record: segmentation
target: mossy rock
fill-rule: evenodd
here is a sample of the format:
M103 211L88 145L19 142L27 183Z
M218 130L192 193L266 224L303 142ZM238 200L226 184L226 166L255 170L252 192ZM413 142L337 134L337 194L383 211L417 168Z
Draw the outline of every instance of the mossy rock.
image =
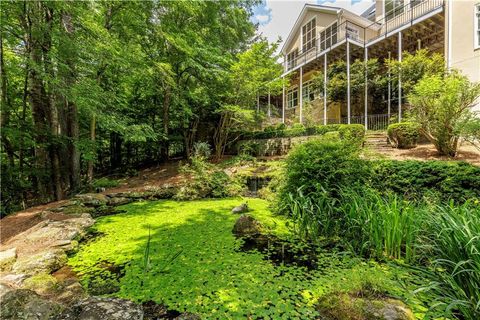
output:
M253 218L252 216L243 214L236 221L232 231L236 236L247 236L260 234L263 228L260 222Z
M9 271L15 262L17 257L16 248L13 248L0 252L0 272L5 271Z
M411 310L401 301L389 298L377 298L359 297L345 293L333 293L319 299L317 310L321 316L317 319L324 320L414 320L415 318Z
M62 249L48 249L48 250L41 252L31 256L28 256L18 259L13 266L12 270L16 273L23 273L28 275L47 274L59 269L67 263L67 257L65 253Z
M53 293L58 287L58 283L55 277L49 274L41 273L43 274L38 274L26 279L23 284L23 288L32 290L41 295L47 295Z
M4 320L18 320L22 319L29 320L38 320L55 319L64 308L59 304L44 299L31 290L19 289L10 291L3 295L0 307L1 318Z

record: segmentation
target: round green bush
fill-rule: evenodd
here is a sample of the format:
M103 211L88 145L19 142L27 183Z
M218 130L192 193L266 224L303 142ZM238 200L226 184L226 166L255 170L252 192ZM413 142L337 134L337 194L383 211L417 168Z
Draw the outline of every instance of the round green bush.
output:
M402 122L389 125L387 129L387 132L390 143L396 148L403 149L415 148L417 145L419 137L419 124L412 122Z

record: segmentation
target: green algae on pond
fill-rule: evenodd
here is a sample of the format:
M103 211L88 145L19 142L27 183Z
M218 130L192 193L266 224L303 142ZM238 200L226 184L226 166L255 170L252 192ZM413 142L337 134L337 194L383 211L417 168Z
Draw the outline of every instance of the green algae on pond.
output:
M123 266L122 277L113 281L120 288L113 295L140 302L153 301L163 304L170 309L182 312L188 311L209 319L244 319L248 317L268 319L308 319L317 317L314 305L318 297L333 290L354 290L364 281L374 282L399 293L399 285L392 279L404 272L383 265L354 258L346 254L332 252L326 255L318 255L315 263L322 268L308 270L306 266L270 262L259 250L241 250L245 243L242 239L235 238L231 231L238 216L231 213L230 209L239 204L239 199L182 202L162 201L133 203L122 207L127 213L99 218L94 227L96 232L101 232L103 236L82 246L79 252L69 259L69 263L80 276L84 287L89 288L92 282L104 281L107 277L98 275L109 271L101 268L101 261L107 261L113 265ZM268 203L259 199L248 199L251 214L266 227L267 232L278 238L287 239L291 237L285 218L272 215L268 208Z

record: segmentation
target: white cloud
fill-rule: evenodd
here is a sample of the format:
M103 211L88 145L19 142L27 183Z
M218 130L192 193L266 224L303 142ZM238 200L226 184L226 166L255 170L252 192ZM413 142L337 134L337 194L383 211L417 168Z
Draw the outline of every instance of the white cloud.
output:
M316 4L320 2L324 5L342 7L359 14L366 10L373 2L373 0L325 0L321 1L313 0L296 1L292 0L266 0L265 3L266 7L270 10L270 21L262 24L258 14L256 17L260 25L258 29L258 32L264 35L271 42L276 42L280 36L284 42L287 37L302 9L306 3L311 3Z

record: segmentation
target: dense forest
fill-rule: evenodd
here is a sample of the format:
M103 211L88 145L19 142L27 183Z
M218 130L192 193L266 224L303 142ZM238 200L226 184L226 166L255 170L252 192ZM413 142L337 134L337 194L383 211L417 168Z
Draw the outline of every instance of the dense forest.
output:
M173 156L189 157L194 141L206 141L214 147L216 156L221 156L229 139L229 130L239 124L249 126L257 124L262 114L255 110L257 96L280 89L278 77L282 70L275 55L277 44L271 44L256 35L256 25L251 22L252 8L258 3L254 0L233 1L109 1L87 2L19 1L1 2L1 126L2 212L11 211L33 203L61 199L80 190L89 184L95 176L166 161Z

